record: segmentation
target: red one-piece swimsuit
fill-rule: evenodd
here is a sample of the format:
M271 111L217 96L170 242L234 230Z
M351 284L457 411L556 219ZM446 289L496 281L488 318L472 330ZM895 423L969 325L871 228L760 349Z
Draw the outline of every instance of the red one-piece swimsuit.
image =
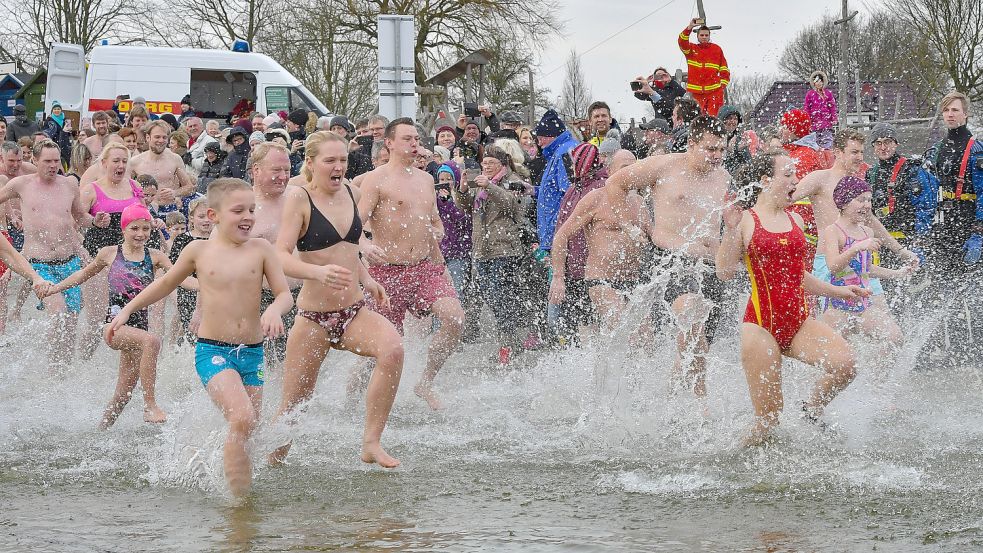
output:
M751 284L751 294L744 317L743 322L755 324L769 331L776 340L782 351L788 350L795 336L808 316L809 311L803 286L806 259L808 246L803 231L788 214L792 227L790 231L778 233L769 232L762 226L755 210L750 210L755 225L745 260Z

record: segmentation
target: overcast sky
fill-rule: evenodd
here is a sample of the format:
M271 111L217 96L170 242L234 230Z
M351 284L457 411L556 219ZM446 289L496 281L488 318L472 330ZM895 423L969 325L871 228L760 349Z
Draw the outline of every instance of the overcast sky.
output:
M538 80L541 86L549 87L554 101L561 91L564 77L563 65L572 48L584 54L581 59L594 98L608 101L616 117L626 122L629 117L652 116L645 103L632 98L627 82L641 74L647 74L658 65L664 65L672 72L686 64L676 44L677 35L696 13L695 0L676 0L627 31L618 32L670 0L558 0L563 6L560 17L567 22L565 37L551 41L541 56ZM744 73L778 73L778 60L786 43L793 39L802 27L820 18L824 12L839 13L841 2L837 0L813 0L809 2L790 0L703 0L709 24L724 26L713 34L713 41L721 45L734 79ZM865 14L881 0L851 0L851 9ZM586 51L617 32L614 37L590 52Z

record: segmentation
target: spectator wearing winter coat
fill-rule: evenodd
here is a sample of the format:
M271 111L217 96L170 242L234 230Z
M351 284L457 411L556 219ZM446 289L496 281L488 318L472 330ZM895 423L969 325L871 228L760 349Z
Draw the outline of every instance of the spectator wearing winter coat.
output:
M194 171L201 171L203 165L205 160L205 147L212 142L218 145L217 140L204 132L204 125L201 119L197 117L188 117L183 123L184 128L187 130L189 137L188 153L190 154L191 161L190 165Z
M833 134L837 121L837 106L836 101L831 91L825 88L828 83L828 76L824 71L816 70L810 77L810 83L812 87L805 95L803 110L809 115L811 122L811 131L816 133L817 142L822 149L831 149L833 142Z
M551 249L556 226L556 221L563 196L570 185L569 176L564 158L578 143L554 109L548 109L535 129L538 144L541 149L545 164L537 195L537 226L540 249L546 251Z
M445 260L447 269L459 298L465 311L465 335L473 338L477 332L481 309L476 280L474 276L472 260L472 236L473 228L470 209L460 203L461 170L454 161L444 162L438 169L436 189L437 207L444 229L444 236L440 244L441 252Z
M747 138L740 128L742 117L738 109L731 105L724 105L718 113L718 118L722 123L726 132L726 147L723 164L725 169L732 175L736 177L738 169L751 160L751 154Z
M58 145L61 152L61 157L63 164L68 165L71 157L72 138L70 132L70 128L66 130L66 124L70 123L67 119L59 102L56 100L52 102L51 113L45 121L41 132Z
M641 100L650 102L657 116L667 121L671 121L676 99L684 96L686 91L669 73L665 68L660 67L655 70L651 79L639 77L634 80L641 84L641 88L634 93L635 97Z
M29 119L26 114L26 107L21 104L17 104L13 109L15 117L13 121L8 125L6 141L16 142L23 137L32 137L40 131L40 128L36 121Z
M219 144L215 139L203 146L203 161L198 176L196 191L202 194L206 194L208 185L212 181L221 176L222 169L227 155L222 150Z
M223 168L220 174L223 177L231 177L246 180L247 176L247 166L249 155L251 150L247 139L248 135L244 128L237 126L233 127L226 139L227 143L232 145L232 150L225 161Z

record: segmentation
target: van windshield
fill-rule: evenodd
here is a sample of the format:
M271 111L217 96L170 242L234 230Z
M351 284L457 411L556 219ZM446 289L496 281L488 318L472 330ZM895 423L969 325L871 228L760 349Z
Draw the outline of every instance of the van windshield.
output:
M273 86L268 86L265 90L266 108L267 112L271 113L279 111L285 111L289 112L299 108L314 112L319 115L325 114L323 106L311 97L307 91L301 87Z

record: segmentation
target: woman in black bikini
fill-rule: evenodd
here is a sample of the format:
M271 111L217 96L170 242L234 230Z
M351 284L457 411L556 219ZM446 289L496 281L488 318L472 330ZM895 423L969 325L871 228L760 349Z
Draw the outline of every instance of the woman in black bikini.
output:
M380 305L388 302L385 291L369 274L359 258L359 240L363 231L354 190L344 182L348 152L347 143L332 132L318 132L309 136L305 144L306 158L303 166L304 186L287 188L282 221L276 246L283 261L285 275L305 280L296 302L298 309L296 321L289 334L284 365L283 397L276 419L312 396L321 366L330 348L339 349L377 359L366 397L366 418L361 455L362 461L392 468L400 464L379 445L396 394L403 365L402 339L392 324L373 310L365 308L365 293L371 294ZM288 442L271 455L271 462L281 462L291 446Z

